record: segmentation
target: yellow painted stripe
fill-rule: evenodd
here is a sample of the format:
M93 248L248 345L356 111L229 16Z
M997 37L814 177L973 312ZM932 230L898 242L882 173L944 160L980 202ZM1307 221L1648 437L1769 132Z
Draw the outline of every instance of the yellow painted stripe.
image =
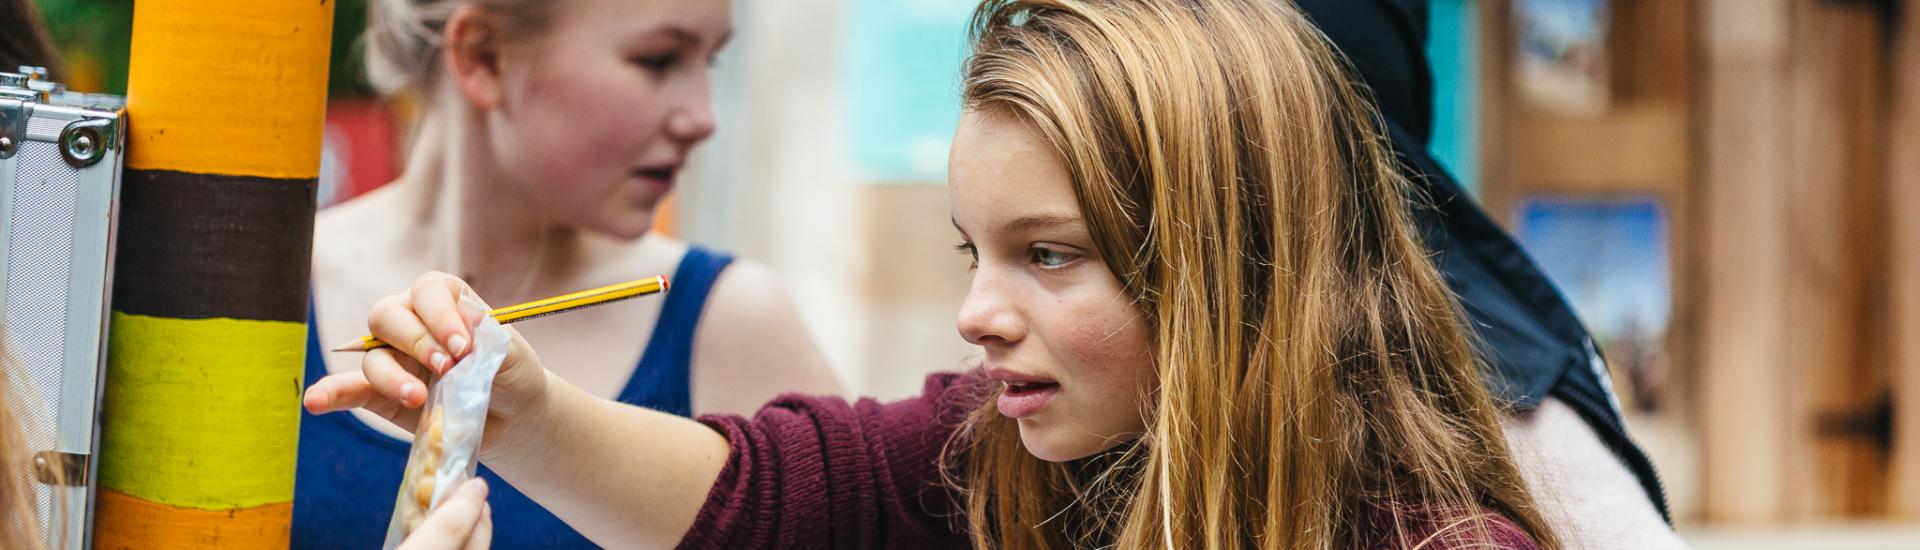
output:
M130 314L113 312L99 475L103 486L161 504L209 510L229 510L290 501L293 494L306 331L304 323L223 319L182 320Z
M317 178L324 117L333 2L281 0L142 0L136 3L128 80L129 168L294 179Z
M229 548L286 548L289 542L292 510L291 501L234 510L212 511L177 507L154 503L118 491L100 489L95 502L96 527L93 542L97 549Z

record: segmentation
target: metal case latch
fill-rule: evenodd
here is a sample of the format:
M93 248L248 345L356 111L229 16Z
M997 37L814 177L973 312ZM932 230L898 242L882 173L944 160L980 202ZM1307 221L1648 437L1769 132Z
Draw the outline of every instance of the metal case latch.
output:
M54 451L43 451L33 455L33 470L35 479L41 483L49 485L86 486L89 455Z

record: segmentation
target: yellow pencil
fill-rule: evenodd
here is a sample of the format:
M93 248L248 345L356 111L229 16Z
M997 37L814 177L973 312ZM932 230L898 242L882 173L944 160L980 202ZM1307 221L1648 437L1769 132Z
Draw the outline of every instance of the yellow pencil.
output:
M565 312L666 291L669 286L666 276L655 276L644 279L602 287L491 310L491 316L500 323L506 324ZM368 334L355 342L332 350L336 352L363 352L388 346L388 344Z

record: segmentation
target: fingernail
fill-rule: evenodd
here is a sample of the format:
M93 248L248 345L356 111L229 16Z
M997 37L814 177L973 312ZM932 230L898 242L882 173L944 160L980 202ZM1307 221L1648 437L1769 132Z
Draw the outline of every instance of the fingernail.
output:
M461 298L457 301L457 307L470 328L478 326L488 315L488 306L474 294L467 290L463 290Z
M400 389L400 398L403 403L412 403L414 391L418 386L418 384L412 383L405 383Z
M436 373L444 373L448 368L449 356L445 353L436 351L432 355L430 361L432 367ZM461 338L456 335L456 339Z
M455 335L449 339L449 346L453 354L457 355L461 355L465 353L468 343L467 338L463 335Z

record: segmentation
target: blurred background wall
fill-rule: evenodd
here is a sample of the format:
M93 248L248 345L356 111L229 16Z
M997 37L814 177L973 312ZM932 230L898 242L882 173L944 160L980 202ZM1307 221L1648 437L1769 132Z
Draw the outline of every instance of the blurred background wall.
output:
M1429 55L1435 70L1435 154L1531 250L1601 339L1636 436L1659 463L1684 533L1702 547L1920 547L1920 220L1920 0L1431 0ZM952 327L968 278L946 210L944 156L957 112L958 73L970 0L736 0L736 40L715 68L719 131L699 155L659 230L734 251L782 272L829 358L858 392L889 398L913 394L926 372L964 368L974 353ZM336 48L321 201L339 201L388 181L397 173L406 107L371 98L357 75L353 40L364 21L364 0L337 0ZM130 3L125 0L37 0L67 55L68 82L82 91L123 92Z

